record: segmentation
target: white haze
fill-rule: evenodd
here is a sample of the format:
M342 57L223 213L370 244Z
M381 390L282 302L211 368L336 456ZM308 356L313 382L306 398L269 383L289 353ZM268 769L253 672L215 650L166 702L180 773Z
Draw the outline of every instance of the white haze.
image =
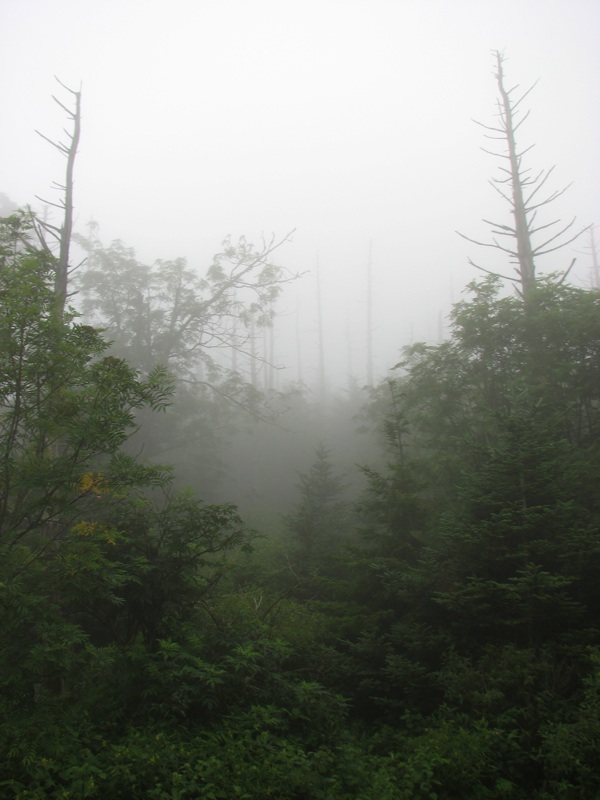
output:
M490 50L505 50L507 82L527 88L538 78L542 79L527 101L532 114L520 133L520 145L537 144L527 157L534 171L556 165L551 189L574 183L550 214L585 225L598 221L600 192L599 113L600 5L596 0L211 0L103 0L4 0L0 8L0 67L3 107L0 189L18 204L35 203L34 195L53 198L48 186L64 174L59 155L33 131L57 138L66 121L50 95L66 99L52 76L83 92L83 130L76 170L76 212L79 231L96 219L104 242L120 237L146 261L186 256L193 266L204 270L226 234L257 240L297 230L277 258L289 270L309 273L286 290L278 305L275 354L282 384L297 379L296 315L299 309L304 380L316 381L316 262L321 272L327 375L332 386L345 385L349 372L365 382L366 264L372 241L375 367L380 377L397 361L400 348L414 339L438 339L440 318L476 273L466 260L470 256L483 265L499 266L501 262L455 235L455 229L479 238L487 234L481 217L501 218L507 211L487 183L498 163L479 149L486 143L472 118L492 123L496 96ZM590 264L584 241L540 265L550 271L564 266L580 251L573 282L588 285Z

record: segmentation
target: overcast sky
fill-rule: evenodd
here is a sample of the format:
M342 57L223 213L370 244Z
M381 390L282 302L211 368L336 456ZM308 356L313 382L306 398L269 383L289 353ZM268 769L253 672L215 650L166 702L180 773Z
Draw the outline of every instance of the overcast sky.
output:
M83 92L83 130L76 170L76 211L79 230L93 217L105 242L120 237L146 261L183 256L202 271L225 236L282 236L294 228L293 241L282 248L278 260L293 271L311 271L280 300L276 360L287 365L283 381L297 378L293 332L299 306L305 360L315 362L315 267L318 253L322 279L328 373L333 384L343 384L349 370L365 380L366 266L370 240L373 252L376 370L383 376L410 339L437 339L438 316L476 275L467 258L491 265L488 255L456 236L455 229L480 238L487 232L480 218L501 218L506 211L487 183L498 165L479 148L486 143L472 118L492 123L496 96L490 50L505 50L507 82L527 88L541 78L528 100L532 115L521 130L519 144L537 143L528 157L534 170L556 165L552 189L574 182L554 214L586 224L600 221L600 2L596 0L197 0L2 0L0 7L0 77L3 99L0 189L18 204L35 203L34 195L48 196L51 182L62 178L63 162L34 131L56 138L66 121L50 97L60 91L52 76ZM581 286L588 282L590 259L583 251L572 279ZM540 267L559 269L576 253L570 251Z

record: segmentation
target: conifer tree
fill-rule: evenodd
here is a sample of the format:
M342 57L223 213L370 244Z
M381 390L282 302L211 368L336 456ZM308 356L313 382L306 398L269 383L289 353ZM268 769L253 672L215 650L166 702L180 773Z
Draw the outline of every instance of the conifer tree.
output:
M300 474L298 486L301 496L296 508L286 519L296 544L300 569L305 572L321 567L339 543L339 537L344 529L344 504L343 500L344 482L335 472L329 452L321 443L315 453L315 460L307 473Z

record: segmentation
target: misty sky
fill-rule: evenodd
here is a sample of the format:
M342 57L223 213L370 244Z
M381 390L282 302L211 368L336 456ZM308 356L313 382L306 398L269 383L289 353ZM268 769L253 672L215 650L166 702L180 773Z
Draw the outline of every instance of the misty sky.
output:
M344 384L349 370L365 380L366 266L370 240L373 252L376 370L381 376L398 358L399 349L413 339L438 339L438 317L477 274L466 262L469 256L483 265L498 266L491 255L457 237L455 229L481 239L487 230L480 218L507 219L507 211L486 181L496 174L497 162L479 149L486 143L472 118L493 123L496 94L490 50L505 50L507 83L525 88L540 78L528 102L532 114L520 133L520 145L537 144L528 157L534 171L556 165L551 189L574 183L547 218L577 216L580 226L600 222L600 2L594 0L177 0L103 0L1 0L0 5L0 73L3 107L0 189L18 204L36 203L34 195L52 198L49 185L63 177L64 162L34 131L56 138L66 121L50 95L65 99L52 76L83 91L83 130L76 170L76 212L79 231L93 218L105 243L120 237L147 262L183 256L203 271L227 234L255 239L296 229L292 242L280 249L279 261L293 271L310 271L280 299L276 361L287 366L282 381L296 380L295 319L299 307L305 366L316 361L315 265L320 262L328 373L332 384ZM580 251L573 282L588 285L590 262L583 242L539 266L558 270Z

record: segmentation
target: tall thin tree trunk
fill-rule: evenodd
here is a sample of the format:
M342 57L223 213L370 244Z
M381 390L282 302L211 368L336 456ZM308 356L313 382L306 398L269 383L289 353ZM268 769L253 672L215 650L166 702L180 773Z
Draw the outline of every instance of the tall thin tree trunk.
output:
M296 339L297 361L297 379L299 384L302 384L303 378L302 351L300 316L300 305L298 299L297 303L296 314Z
M56 312L58 317L62 319L68 295L68 283L70 268L70 247L73 229L74 166L80 138L81 126L81 91L74 91L57 79L58 83L74 97L74 109L70 109L53 96L54 101L64 110L73 123L72 133L65 131L70 140L68 144L54 141L38 131L39 135L55 147L67 160L65 184L54 183L54 187L65 192L61 204L42 201L63 211L63 221L60 227L52 225L46 221L38 220L38 234L43 245L49 250L43 232L49 233L58 243L58 255L55 265L55 274L54 289L56 300Z
M250 360L251 384L254 389L258 389L258 379L256 361L257 356L256 349L255 326L254 316L250 315Z
M590 229L590 248L592 256L592 277L591 284L593 289L600 289L600 267L597 246L595 240L594 228L593 225Z
M273 303L271 303L271 323L268 329L269 341L269 350L268 369L269 373L268 390L273 391L274 387L275 367L274 363L275 355L275 333L274 329L275 321L275 317L273 309Z
M326 392L326 382L325 359L323 323L320 267L319 259L317 254L316 272L317 284L317 311L318 333L319 374L319 393L322 404L325 400Z
M231 369L233 373L237 373L238 369L238 356L236 343L237 335L237 326L234 320L232 327L231 342L232 340L231 355Z
M269 328L265 326L262 331L262 365L263 377L262 375L263 391L268 393L269 385L269 370L270 366L269 359L269 342L268 338L269 334Z
M535 267L533 250L523 191L522 176L520 161L521 157L518 153L515 138L516 127L513 118L513 106L504 85L504 79L502 63L503 59L500 52L496 52L496 76L500 93L510 169L513 206L512 210L515 222L515 235L517 247L519 270L523 299L527 298L535 287Z
M350 319L348 311L346 314L346 336L347 352L348 374L348 379L350 385L352 381L353 366L352 357L352 341Z

